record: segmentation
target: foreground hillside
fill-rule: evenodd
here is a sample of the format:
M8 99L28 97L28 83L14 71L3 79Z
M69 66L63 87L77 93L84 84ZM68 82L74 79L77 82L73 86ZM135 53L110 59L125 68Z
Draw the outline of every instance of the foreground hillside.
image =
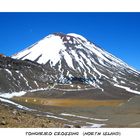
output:
M39 111L33 112L35 111L29 111L17 109L16 107L0 102L0 128L14 127L18 128L16 127L23 128L21 127L30 128L67 128L74 127L81 128L79 127L94 128L102 127L109 128L140 128L140 96L136 96L128 100L109 100L111 101L102 100L94 101L98 104L94 105L88 106L88 104L84 104L84 106L78 103L85 101L80 100L77 104L72 102L68 102L67 104L63 101L66 99L57 99L57 103L55 99L49 100L51 103L51 101L55 102L55 104L41 104L37 100L41 99L40 98L36 98L36 103L32 103L32 98L28 97L27 97L25 103L24 101L25 97L17 98L12 99L14 100L18 100L18 103L25 105L30 108L38 109ZM43 103L45 103L45 99L44 98Z
M51 120L45 117L41 117L37 116L34 114L33 113L22 110L17 109L13 107L9 106L6 105L1 102L0 103L0 128L5 128L9 127L10 128L46 128L50 127L48 128L64 127L64 124L57 121L57 122L53 120Z

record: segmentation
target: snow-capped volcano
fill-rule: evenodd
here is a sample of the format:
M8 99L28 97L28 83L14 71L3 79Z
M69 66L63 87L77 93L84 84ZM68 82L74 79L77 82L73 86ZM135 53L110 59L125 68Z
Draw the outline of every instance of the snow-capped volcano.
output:
M87 67L91 67L93 65L90 63L94 63L98 61L100 64L105 66L105 65L109 64L113 66L118 66L122 67L123 66L127 66L127 64L126 64L119 59L115 57L103 50L97 47L86 39L80 35L73 33L67 34L67 35L60 33L55 33L50 35L49 35L38 42L30 46L26 49L12 56L14 58L23 60L28 59L34 61L35 61L41 64L45 64L50 61L50 63L53 67L54 66L58 63L60 63L63 58L66 60L68 66L74 69L75 69L73 62L76 61L83 67L84 67L85 63L83 62L87 61L89 63L85 64L89 66ZM96 56L98 60L97 60L92 56L94 55Z
M106 90L108 93L110 87L118 88L130 92L139 94L140 88L140 73L126 64L126 63L104 50L98 47L94 44L82 36L74 33L66 34L59 33L55 33L49 35L31 46L20 52L12 56L12 58L23 60L27 59L36 62L45 66L49 76L56 82L65 84L72 83L76 81L83 83L89 84L95 87L100 89L102 92Z

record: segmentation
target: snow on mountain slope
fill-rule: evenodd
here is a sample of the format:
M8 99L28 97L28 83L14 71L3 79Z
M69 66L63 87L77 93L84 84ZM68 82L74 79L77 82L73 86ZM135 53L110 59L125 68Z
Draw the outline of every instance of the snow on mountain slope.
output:
M123 89L121 88L127 89L124 87L128 87L130 88L129 92L139 93L140 89L140 72L137 71L118 58L98 47L88 40L82 36L74 33L65 34L59 33L56 33L49 35L31 46L20 52L12 56L12 58L20 59L23 60L28 59L44 65L46 65L46 70L51 69L55 74L56 81L62 83L71 83L72 81L76 81L80 80L80 81L94 86L102 90L103 91L106 89L108 84L111 87L118 88ZM54 75L52 74L51 74L52 78Z
M94 57L90 58L92 55L93 54L97 56L98 58L98 60L101 65L106 65L107 67L106 63L107 63L114 66L125 67L129 67L128 65L119 59L105 51L97 47L86 39L80 35L72 33L66 35L55 33L57 34L53 34L49 35L40 41L34 44L28 48L12 56L13 58L20 59L25 60L23 59L28 59L34 61L36 61L41 64L46 64L49 60L54 67L63 57L64 57L67 62L68 65L72 68L74 68L73 59L77 59L75 60L79 63L81 63L81 66L84 67L84 59L89 62L88 66L91 67L92 64L88 61L90 60L92 62L96 61ZM84 51L85 51L85 53L81 52ZM80 56L78 54L79 52ZM133 71L135 71L134 68Z

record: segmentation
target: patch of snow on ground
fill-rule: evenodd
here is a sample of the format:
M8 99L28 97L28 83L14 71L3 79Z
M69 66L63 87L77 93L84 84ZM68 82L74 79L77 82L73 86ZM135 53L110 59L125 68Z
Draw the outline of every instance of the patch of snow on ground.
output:
M67 65L73 69L74 69L73 63L72 59L69 54L65 51L64 53L63 51L64 57L64 58L66 61Z
M77 88L80 89L82 88L78 85Z
M103 59L99 57L98 60L101 65L106 66L104 63Z
M113 80L117 83L118 83L117 78L113 76Z
M29 85L29 84L28 80L24 77L22 73L20 73L20 75L24 80L27 86L31 88Z
M39 86L35 80L34 83L35 83L38 88Z
M12 77L12 73L9 69L4 69L9 73Z
M123 84L125 84L125 82L123 81L119 81Z
M67 119L59 117L52 115L45 115L49 118L55 118L56 119L68 121Z
M28 110L29 111L33 111L33 109L30 109L26 107L16 103L7 99L0 98L0 101L14 105L21 109Z
M107 125L105 124L100 124L87 122L85 123L89 125L90 126L82 126L82 128L102 128L100 127Z
M74 87L74 85L70 85L70 87Z
M124 89L129 92L137 94L140 94L140 91L138 91L130 89L130 87L127 87L116 84L114 84L114 86Z
M93 120L100 121L107 121L109 119L103 119L93 118L82 116L75 115L73 114L61 113L60 115L64 116L75 117L83 119Z
M14 96L18 97L22 96L27 92L23 91L18 92L8 93L4 93L0 95L0 97L6 98L10 99L9 98L15 97Z
M46 90L49 88L40 88L31 90L16 92L8 93L1 93L0 96L1 97L9 99L15 97L13 96L18 97L25 95L27 92L31 92L40 91Z

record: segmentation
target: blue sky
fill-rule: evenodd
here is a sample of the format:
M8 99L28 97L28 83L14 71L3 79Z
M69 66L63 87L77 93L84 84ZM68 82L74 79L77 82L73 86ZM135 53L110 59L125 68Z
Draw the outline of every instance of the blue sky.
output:
M139 70L140 70L140 13L0 13L0 53L2 53L9 56L27 47L41 39L51 33L57 32L70 33L75 33L80 34L107 51L120 58L127 63L132 66Z

